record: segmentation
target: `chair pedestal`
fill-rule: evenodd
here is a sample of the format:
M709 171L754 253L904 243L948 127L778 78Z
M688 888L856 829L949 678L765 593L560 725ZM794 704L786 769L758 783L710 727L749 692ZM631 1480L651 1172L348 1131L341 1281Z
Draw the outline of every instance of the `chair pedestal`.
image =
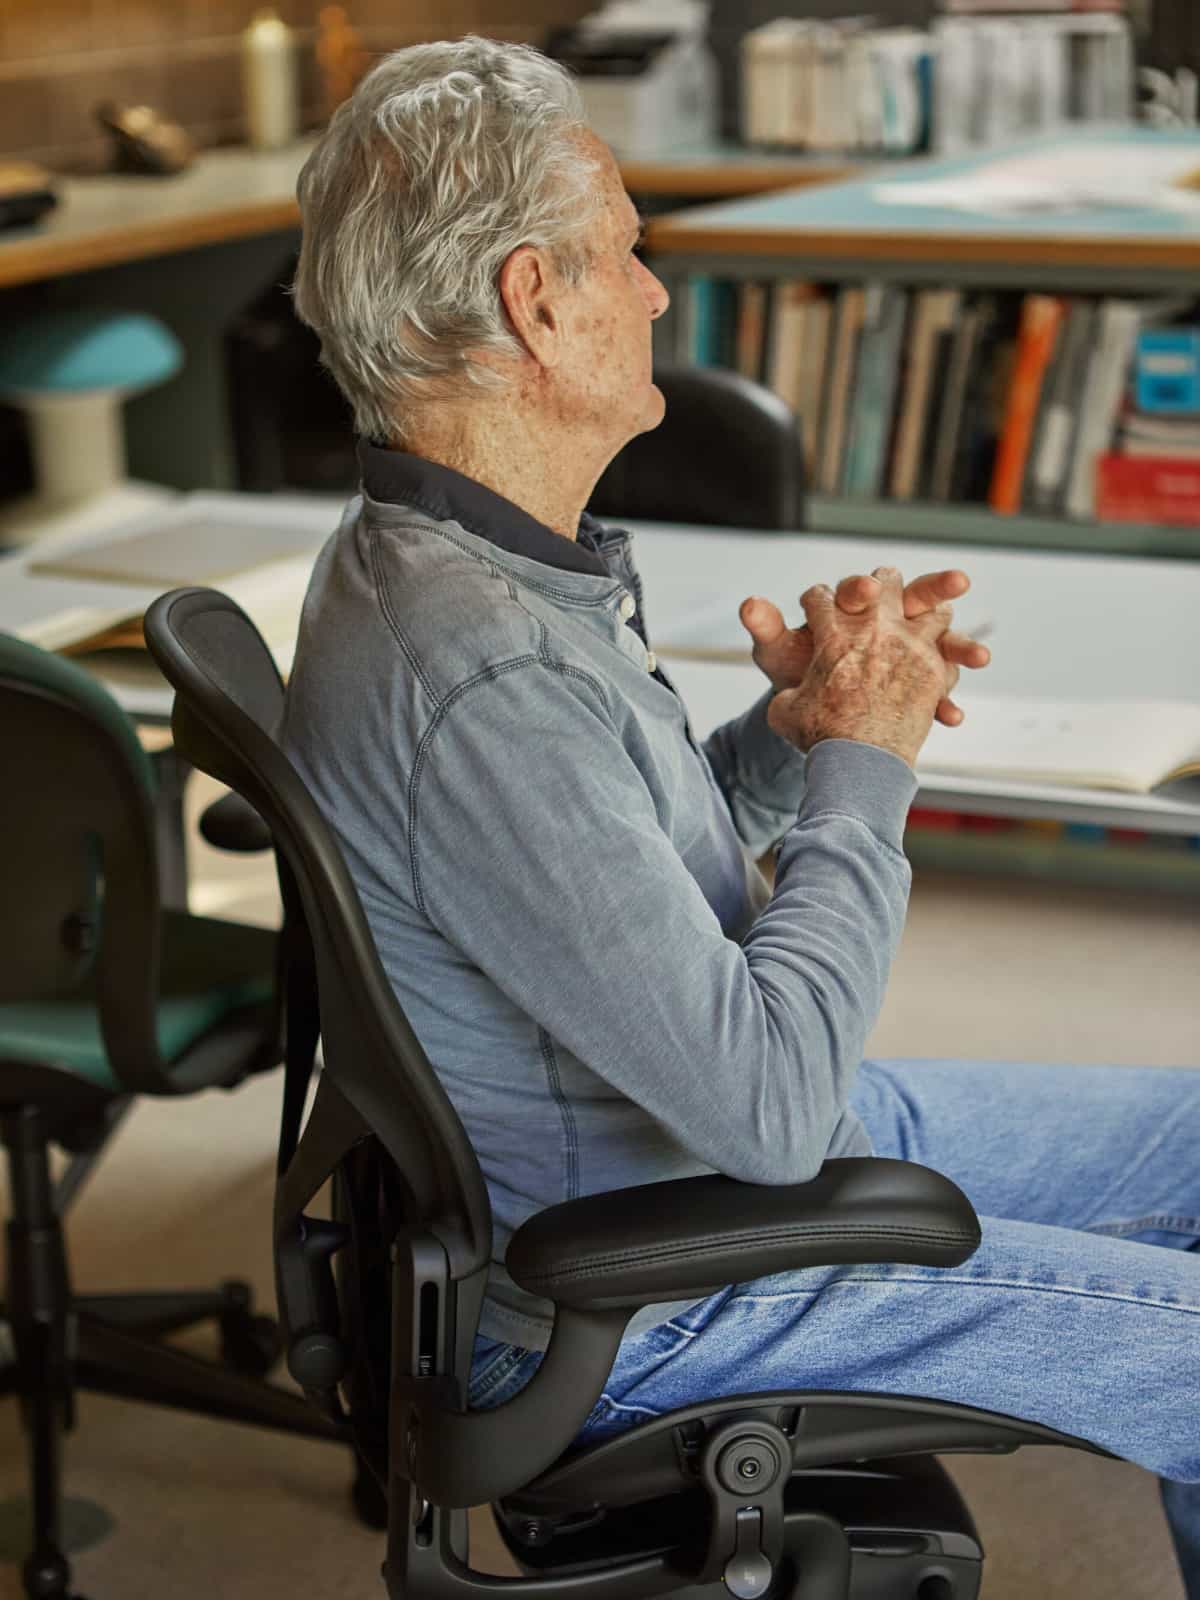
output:
M0 1392L18 1395L27 1442L34 1544L23 1566L24 1590L31 1600L69 1600L71 1571L62 1550L62 1438L74 1425L77 1387L334 1441L347 1441L344 1431L331 1424L298 1395L261 1381L279 1348L273 1319L253 1316L247 1286L231 1281L218 1289L74 1298L70 1289L59 1201L49 1173L47 1118L36 1108L24 1106L0 1112L0 1136L7 1153L11 1191L5 1312L11 1331L15 1359L0 1379ZM159 1342L160 1336L211 1319L221 1328L223 1364L212 1363Z

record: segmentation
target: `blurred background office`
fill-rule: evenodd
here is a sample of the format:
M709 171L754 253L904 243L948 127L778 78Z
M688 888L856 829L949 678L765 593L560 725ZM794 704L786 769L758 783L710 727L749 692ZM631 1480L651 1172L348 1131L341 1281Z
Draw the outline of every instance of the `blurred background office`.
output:
M51 606L38 562L131 527L248 528L301 541L274 598L293 634L307 564L356 479L350 419L288 297L299 238L294 181L320 127L371 64L402 45L475 33L534 44L569 67L648 224L644 255L671 286L673 305L653 335L673 422L614 462L593 500L602 515L666 525L643 540L663 661L699 694L744 651L735 606L767 572L785 609L817 577L806 548L861 568L903 549L906 567L960 564L981 574L964 620L996 624L994 679L1007 694L1082 697L1090 686L1045 667L1062 622L1078 628L1100 676L1123 595L1132 595L1136 694L1196 711L1195 607L1200 551L1200 6L1183 0L363 0L0 0L0 630L74 654L135 720L164 780L170 894L196 912L274 928L281 910L270 859L216 851L197 829L217 786L171 767L164 704L130 626L98 628L94 587ZM1196 1065L1200 793L1161 785L1152 759L1140 794L1093 787L1077 771L1058 787L930 775L911 817L912 911L872 1054ZM87 1396L69 1451L68 1546L85 1593L376 1594L380 1539L350 1514L345 1463L323 1447L228 1425ZM144 1287L239 1274L271 1300L269 1213L279 1084L268 1074L228 1099L137 1106L67 1224L75 1279L84 1288ZM987 1600L1086 1594L1090 1600L1176 1600L1179 1592L1152 1480L1127 1465L1048 1451L958 1464L989 1548ZM19 1595L25 1484L16 1406L0 1407L0 1598ZM688 549L693 616L671 588ZM698 605L704 551L713 551L713 591ZM693 498L654 495L687 479Z

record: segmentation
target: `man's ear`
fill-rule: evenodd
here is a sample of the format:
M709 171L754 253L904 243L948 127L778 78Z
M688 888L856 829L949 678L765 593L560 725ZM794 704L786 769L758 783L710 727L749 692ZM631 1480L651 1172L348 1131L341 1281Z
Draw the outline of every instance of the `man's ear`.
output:
M544 251L534 246L522 245L512 252L502 266L499 277L499 292L511 325L533 359L546 368L558 366L562 354L563 326L560 282Z

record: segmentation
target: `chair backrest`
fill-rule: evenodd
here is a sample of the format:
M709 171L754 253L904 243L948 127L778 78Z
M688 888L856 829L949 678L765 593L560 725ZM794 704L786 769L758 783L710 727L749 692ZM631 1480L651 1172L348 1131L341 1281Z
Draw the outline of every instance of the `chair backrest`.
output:
M159 969L159 883L154 831L155 779L131 722L112 697L80 665L11 636L0 634L0 722L5 742L5 776L0 788L0 880L4 885L4 915L0 920L0 1002L31 1002L69 995L90 979L94 983L105 1045L111 1060L156 1061L154 1015Z
M325 1079L329 1079L389 1158L399 1185L403 1224L425 1228L443 1241L452 1279L483 1278L491 1256L491 1213L486 1187L469 1139L397 1000L379 958L358 896L337 842L279 741L284 685L267 647L251 620L230 598L213 590L195 588L172 591L153 603L145 618L146 644L176 691L173 726L177 748L197 767L224 782L255 807L273 832L288 921L303 925L315 969Z
M774 391L724 368L655 368L654 378L667 403L660 426L631 440L602 474L589 501L589 510L597 517L641 519L793 531L803 527L805 475L801 439L794 413Z

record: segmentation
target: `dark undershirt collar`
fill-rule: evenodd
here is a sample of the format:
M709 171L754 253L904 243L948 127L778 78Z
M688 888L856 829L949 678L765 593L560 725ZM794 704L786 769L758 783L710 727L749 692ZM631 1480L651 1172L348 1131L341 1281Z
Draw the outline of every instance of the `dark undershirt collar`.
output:
M364 492L373 501L413 506L440 521L451 520L508 552L564 570L611 578L612 574L599 552L608 531L585 511L581 517L576 541L562 536L498 493L455 470L405 451L387 448L366 440L359 440L358 451Z

